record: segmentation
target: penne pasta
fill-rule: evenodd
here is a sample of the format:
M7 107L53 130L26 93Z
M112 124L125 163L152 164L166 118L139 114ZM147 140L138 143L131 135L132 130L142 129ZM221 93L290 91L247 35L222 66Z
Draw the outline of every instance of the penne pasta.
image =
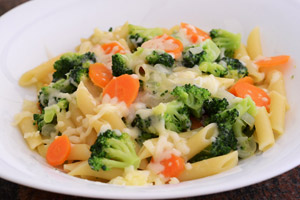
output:
M118 176L120 176L123 174L123 170L117 169L112 169L108 171L98 170L100 171L95 171L91 169L87 161L83 161L74 168L68 174L72 176L88 176L95 177L103 179L110 180Z
M247 44L247 51L252 61L253 60L254 60L260 56L263 56L261 44L260 31L259 27L255 27L251 32L248 37Z
M217 174L230 169L236 166L238 162L238 155L237 151L235 151L228 154L221 156L220 156L197 162L191 164L190 169L185 169L182 174L179 175L178 179L181 181L185 181L192 180Z
M285 111L286 111L285 107L286 103L286 98L277 92L275 91L271 91L270 96L271 100L270 107L270 120L273 132L276 134L281 135L284 133L285 115Z
M187 144L189 148L189 152L186 156L187 161L188 160L190 159L209 145L210 145L215 138L216 136L217 138L218 132L217 125L214 123L207 125L206 127L202 129L197 133L191 137L187 140Z
M263 107L259 108L257 113L255 117L255 124L256 130L254 134L257 140L259 146L259 150L264 151L265 151L271 147L274 143L275 142L274 135L272 129L271 122L270 122L268 114L265 108L266 107Z
M55 61L56 61L60 58L60 54L59 56L53 58L46 62L27 72L23 74L19 80L19 85L22 86L29 86L37 83L40 82L43 84L49 84L51 81L50 76L54 71L53 65Z

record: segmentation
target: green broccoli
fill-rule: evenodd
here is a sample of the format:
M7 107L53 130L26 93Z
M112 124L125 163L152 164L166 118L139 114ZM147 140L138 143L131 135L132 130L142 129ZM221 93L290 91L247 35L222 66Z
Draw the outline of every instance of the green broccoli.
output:
M221 65L214 62L215 63L209 62L202 62L199 67L200 70L204 73L211 74L217 77L223 77L228 74L228 72L227 68Z
M89 77L88 72L89 74L89 68L80 67L76 67L78 68L75 68L71 70L70 71L69 76L70 80L73 85L77 85L78 86L80 82L81 81Z
M107 130L103 133L100 133L95 142L91 147L90 150L92 153L88 161L89 165L93 170L98 171L101 169L105 171L109 170L113 168L124 168L128 167L132 165L136 169L138 168L140 163L140 159L137 155L135 151L135 144L127 133L123 133L119 134L113 130Z
M189 162L195 162L214 157L224 155L228 153L232 150L236 150L237 148L237 140L235 137L233 130L233 126L235 123L239 115L239 113L237 109L233 108L234 109L228 109L210 116L204 121L206 125L210 123L217 123L219 133L214 142L199 153L189 160Z
M198 65L205 61L208 62L213 62L218 58L220 54L220 50L212 40L208 39L203 42L202 42L200 46L191 46L186 48L183 52L182 57L183 57L182 64L186 67L192 68L193 67L196 65Z
M163 118L165 122L165 125L166 129L177 132L178 133L183 132L191 128L191 121L189 117L189 112L188 108L185 104L180 101L175 100L166 104L166 108L164 114L163 113Z
M204 61L204 55L206 52L200 47L194 46L190 46L183 51L182 56L182 64L186 67L191 68L200 63Z
M57 123L56 114L62 110L68 110L69 102L65 99L61 99L59 100L58 100L57 104L51 106L44 109L43 109L41 114L33 114L34 124L37 125L38 129L42 135L47 136L49 136L51 132L56 132L55 126Z
M226 55L224 56L230 57L232 58L234 54L235 50L236 50L239 48L241 40L241 35L239 34L234 34L225 30L221 29L213 29L210 31L210 35L214 43L220 48L225 50L224 54Z
M227 100L224 98L222 99L214 97L210 99L205 101L203 107L205 113L209 115L215 114L222 111L226 110L229 104Z
M46 89L46 87L50 88L55 89L60 92L62 93L66 93L70 94L76 91L77 87L73 82L71 82L70 77L69 79L65 80L67 79L61 79L55 82L53 82L49 85L48 86L44 86Z
M144 141L148 140L149 139L158 137L158 135L156 131L151 125L151 121L152 121L151 117L148 117L144 119L143 119L138 113L132 122L131 125L133 127L137 127L140 131L140 133L136 139L135 139L138 144L142 145Z
M129 24L128 26L129 30L129 34L128 39L133 48L131 49L136 49L136 48L141 46L144 42L149 40L155 37L163 34L163 29L159 28L147 28L139 26L134 26L136 25Z
M133 74L133 70L129 68L127 63L127 59L126 55L123 55L119 53L118 53L112 56L112 68L113 76L117 76L115 77L125 74Z
M68 73L73 69L78 67L89 68L89 65L96 62L96 58L94 54L95 53L88 52L87 53L80 55L82 54L74 53L67 53L61 56L59 60L54 63L54 69L56 70L53 74L53 82L55 82L61 79L67 79L68 77Z
M62 93L66 93L71 94L76 91L77 87L81 80L88 78L89 66L92 63L96 62L95 54L90 52L81 55L76 53L69 53L62 55L60 59L54 63L54 67L56 70L53 75L53 80L51 84L47 86L41 88L38 95L39 102L42 109L46 107L51 105L56 104L58 99L57 94Z
M52 83L48 86L46 86L42 87L40 91L39 90L38 98L40 106L43 109L48 106L49 106L53 105L57 103L59 99L58 94L61 93L71 93L75 92L77 87L75 87L72 83L71 85L70 79L66 80L65 79L61 79L54 83Z
M226 78L235 78L233 79L237 80L244 77L248 75L248 69L237 59L227 57L223 57L220 61L219 64L223 65L224 66L225 64L228 70L228 74L225 75Z
M151 54L146 57L146 61L149 62L147 63L153 65L157 64L161 64L167 67L171 67L173 66L175 61L173 57L169 54L165 52L163 52L153 51Z
M220 54L220 50L216 44L211 40L210 39L206 39L205 41L201 43L202 48L205 53L204 52L203 57L204 61L210 62L214 62L219 56Z
M210 93L207 89L203 88L200 88L194 85L187 84L183 86L178 86L174 88L174 90L170 93L174 96L179 100L183 102L189 109L193 115L197 118L200 118L202 115L203 110L202 110L204 102L209 99L210 99L211 94Z

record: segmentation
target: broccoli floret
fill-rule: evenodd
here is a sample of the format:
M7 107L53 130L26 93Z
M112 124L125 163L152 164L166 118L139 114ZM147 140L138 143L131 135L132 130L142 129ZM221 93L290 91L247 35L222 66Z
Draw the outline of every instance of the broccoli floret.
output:
M185 104L180 101L175 100L166 104L166 109L164 113L163 118L165 122L165 125L166 129L179 133L187 130L190 129L191 125L191 121L189 117L189 112L188 108Z
M80 67L76 67L78 68L75 68L71 70L70 71L69 76L70 80L73 85L79 85L80 81L81 81L89 77L88 75L89 71L89 68Z
M198 65L205 61L208 62L212 62L216 60L219 56L220 54L220 50L216 45L216 44L209 39L208 39L203 42L202 42L200 46L194 46L188 47L184 50L182 55L183 59L182 64L186 67L192 68L193 67L196 65Z
M68 74L70 71L71 70L78 67L89 68L89 65L96 62L96 58L94 54L95 53L88 52L87 53L80 55L82 54L74 53L67 53L61 56L59 60L54 63L54 69L56 70L53 75L53 82L55 82L61 79L66 79L68 78Z
M38 97L40 105L42 109L47 106L55 104L60 99L55 95L61 93L66 93L71 94L76 91L77 87L81 80L88 77L89 65L97 61L94 54L89 52L82 55L75 53L68 53L63 55L59 60L55 62L54 67L56 70L53 75L53 80L51 84L40 89Z
M200 88L194 85L187 84L183 86L178 86L174 88L174 90L170 93L174 96L178 98L177 99L181 101L188 107L191 112L196 118L200 118L202 115L202 110L204 102L209 99L211 95L209 91L208 90L204 88Z
M55 126L57 123L56 114L62 110L67 110L69 105L69 102L65 99L61 99L59 100L58 100L57 104L42 110L42 113L40 114L33 114L34 124L37 125L38 129L42 135L47 136L49 136L51 132L56 132Z
M205 120L205 124L213 123L217 123L219 133L214 142L192 158L189 162L195 162L214 157L224 155L228 153L232 150L236 150L237 148L237 140L235 137L233 130L233 126L237 119L239 115L239 113L237 109L233 108L234 109L229 109L225 110L222 112L211 115L208 119Z
M144 119L138 114L136 114L136 116L132 122L131 121L131 126L134 127L135 127L139 128L142 132L146 132L154 134L156 133L155 129L151 126L151 121L152 121L151 117L148 117Z
M225 64L228 70L228 74L224 76L227 78L235 78L233 79L237 80L248 75L248 69L237 59L227 57L223 57L219 63L220 64L224 66Z
M211 74L217 77L223 77L228 74L228 72L227 68L221 65L214 62L215 63L207 62L202 62L199 67L200 70L204 73Z
M130 42L133 47L133 49L137 49L136 48L141 46L144 42L149 40L155 37L163 34L163 29L159 28L147 28L139 26L134 26L136 25L129 24L128 26L129 30L129 34L128 38Z
M48 86L44 86L47 87L52 88L58 90L59 92L66 93L70 94L76 91L77 87L70 79L61 79L57 81L54 83L52 83Z
M129 68L128 67L127 62L127 58L126 56L119 53L118 53L112 56L112 68L113 76L120 76L124 74L133 74L133 70Z
M205 101L203 107L206 114L210 115L215 114L222 111L226 110L229 104L227 100L224 98L222 99L214 97L212 99L208 100Z
M183 57L182 64L186 67L191 68L195 66L196 65L200 65L198 64L204 61L204 54L207 52L203 51L202 52L202 48L198 46L199 47L192 46L185 49L182 54L182 59Z
M234 34L225 30L221 29L213 29L210 31L210 35L214 43L220 48L226 49L225 50L225 56L230 57L232 58L234 54L235 50L236 50L239 48L241 40L241 35L239 34Z
M129 135L126 133L117 134L115 130L107 130L103 133L100 133L95 142L91 147L90 150L92 154L88 160L89 165L93 170L98 171L101 169L105 171L109 170L113 168L125 168L132 165L136 169L140 163L140 159L137 155L135 151L135 146Z
M138 113L132 122L131 125L133 127L137 127L140 131L140 133L136 139L135 139L138 144L141 145L143 144L143 142L149 139L158 137L158 136L155 130L151 125L151 117L147 117L146 119L141 118L141 117Z
M206 39L205 41L201 43L202 48L205 53L203 55L203 60L209 62L213 62L218 58L220 54L220 50L216 44L211 40L210 39Z
M146 57L146 62L147 60L148 64L154 65L157 64L161 64L167 67L172 67L174 65L174 61L175 61L173 57L169 54L165 52L163 52L153 51L151 54Z
M61 79L54 83L52 83L48 86L46 86L42 87L40 91L39 90L38 98L40 106L42 109L48 106L50 106L56 104L60 98L56 96L58 95L56 94L63 93L67 93L71 94L71 93L75 92L77 87L72 84L71 85L70 79L66 80L65 79Z

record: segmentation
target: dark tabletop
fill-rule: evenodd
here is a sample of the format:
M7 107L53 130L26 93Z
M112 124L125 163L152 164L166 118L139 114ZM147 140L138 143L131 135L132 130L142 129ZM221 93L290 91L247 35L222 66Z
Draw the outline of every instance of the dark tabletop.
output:
M187 198L184 200L194 200L199 199L203 200L228 199L268 199L280 199L284 200L289 199L300 199L300 165L298 167L292 170L281 175L266 181L247 187L226 192L198 197ZM13 183L0 178L0 199L11 200L9 199L36 200L56 200L69 199L73 200L80 199L86 199L88 198L83 198L59 194L47 192L31 188ZM9 10L22 3L28 0L0 0L0 16Z

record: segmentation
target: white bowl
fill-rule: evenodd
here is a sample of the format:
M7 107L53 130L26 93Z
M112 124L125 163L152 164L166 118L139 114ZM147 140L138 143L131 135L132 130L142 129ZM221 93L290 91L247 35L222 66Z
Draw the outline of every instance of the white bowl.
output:
M299 1L282 1L262 0L236 1L232 0L222 1L213 0L200 1L194 0L159 1L161 0L143 1L134 0L128 1L117 0L103 1L91 0L87 1L61 0L39 0L26 3L12 10L0 18L0 82L1 94L0 125L1 129L0 138L0 177L21 184L40 189L55 192L79 196L109 198L166 198L183 197L208 194L234 189L256 183L271 178L295 167L300 164L300 140L299 89L300 81L299 76L300 72L299 68L291 67L285 75L289 102L291 107L287 114L285 134L277 140L276 144L268 151L240 162L238 166L226 172L213 176L197 180L185 182L175 185L170 185L147 187L124 187L94 182L72 177L58 171L49 166L37 153L30 151L17 128L11 126L13 116L20 111L24 98L31 99L35 96L34 90L20 88L17 83L21 74L47 60L49 55L53 56L68 51L73 51L83 37L87 38L91 35L95 27L105 30L123 24L127 19L130 23L152 27L158 26L170 27L181 22L187 22L207 30L214 28L222 28L241 33L244 43L250 30L256 26L261 26L263 48L265 55L270 56L284 54L289 54L297 64L300 58L299 31L300 5ZM294 79L290 78L295 75Z

